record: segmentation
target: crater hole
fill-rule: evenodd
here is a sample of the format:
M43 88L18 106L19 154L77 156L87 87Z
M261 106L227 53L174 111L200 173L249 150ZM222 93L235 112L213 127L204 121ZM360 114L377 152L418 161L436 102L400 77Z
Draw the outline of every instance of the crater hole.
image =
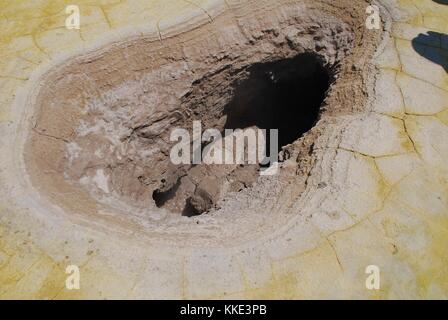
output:
M292 143L301 137L314 126L318 119L320 108L325 98L329 85L330 75L314 54L301 54L294 58L274 62L255 64L248 69L249 77L236 85L235 93L233 99L224 109L227 116L226 129L246 128L255 126L261 129L279 129L279 146L282 147Z
M226 117L225 124L215 128L224 133L224 129L243 129L251 127L256 127L260 129L278 129L279 137L279 148L290 144L300 138L314 126L319 118L320 110L329 88L331 76L329 70L325 68L317 55L310 53L305 53L292 58L271 62L254 64L248 68L231 84L233 95L229 103L221 109ZM176 180L169 189L165 188L158 189L153 192L153 199L159 208L166 207L171 210L179 211L186 216L195 216L211 210L222 197L221 190L226 183L230 183L229 191L238 191L251 186L259 176L259 166L250 165L238 166L232 170L222 169L213 164L213 169L202 164L182 169L183 174L178 174ZM270 143L268 134L266 138L266 149L268 153ZM211 86L210 90L216 89ZM178 208L181 203L182 209Z

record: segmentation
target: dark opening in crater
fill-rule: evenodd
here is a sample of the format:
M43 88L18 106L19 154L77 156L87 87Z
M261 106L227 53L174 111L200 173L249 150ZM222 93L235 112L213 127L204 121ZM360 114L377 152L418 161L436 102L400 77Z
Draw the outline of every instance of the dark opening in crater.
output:
M255 126L261 129L279 129L279 147L285 146L295 141L312 128L318 119L320 108L328 90L330 78L328 72L321 64L316 56L312 54L302 54L294 58L273 62L254 65L248 69L249 77L236 85L234 97L230 103L224 108L227 116L226 129L245 128Z
M226 117L225 124L215 128L224 133L224 129L243 129L251 127L256 127L260 129L278 129L279 137L279 148L292 143L301 137L314 126L318 119L321 107L330 84L330 73L322 64L317 55L310 53L305 53L289 59L285 59L273 62L254 64L238 74L239 78L231 83L233 96L230 102L221 109ZM251 186L259 176L259 166L250 165L236 166L230 170L218 165L208 166L204 164L186 167L166 173L170 176L163 178L172 182L167 186L164 182L161 187L153 192L153 198L157 206L180 212L186 216L193 216L210 211L223 196L221 191L226 183L231 185L225 190L232 191L238 191ZM266 145L267 154L270 149L269 135L267 135ZM210 90L217 90L214 86L210 84Z

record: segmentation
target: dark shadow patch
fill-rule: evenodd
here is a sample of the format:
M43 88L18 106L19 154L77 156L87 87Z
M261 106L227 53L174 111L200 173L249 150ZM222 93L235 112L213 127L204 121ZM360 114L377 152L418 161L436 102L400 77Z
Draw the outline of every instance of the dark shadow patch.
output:
M199 212L194 208L189 200L190 200L190 198L186 200L186 203L184 208L182 212L182 216L188 217L192 217L197 216L203 213L201 212Z
M439 4L446 5L448 5L448 0L432 0L435 2Z
M163 207L167 201L168 201L175 197L177 191L180 186L180 179L178 179L174 186L169 189L165 191L155 190L152 195L156 205L159 208Z
M226 129L248 128L254 126L263 129L279 129L279 147L285 146L299 139L315 125L318 119L322 104L326 96L330 81L329 72L323 67L316 54L302 54L294 58L279 61L253 65L248 71L248 78L235 85L236 89L233 99L224 109L227 116Z
M429 31L425 34L422 33L412 40L412 45L415 51L425 58L443 67L446 72L448 72L448 35L433 31Z

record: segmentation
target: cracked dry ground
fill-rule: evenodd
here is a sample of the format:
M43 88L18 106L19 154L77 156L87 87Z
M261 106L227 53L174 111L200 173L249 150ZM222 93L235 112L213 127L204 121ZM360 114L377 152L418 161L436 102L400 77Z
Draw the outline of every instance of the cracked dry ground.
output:
M380 299L403 298L448 298L448 142L448 6L441 0L379 0L383 28L369 31L365 26L367 1L280 1L192 0L78 1L82 17L80 30L65 29L65 1L33 0L0 2L0 149L0 298L38 298L61 299L96 298L357 298ZM278 176L260 177L257 168L169 168L167 158L169 130L174 126L190 128L192 120L201 120L206 128L281 127L283 152ZM82 290L65 289L66 265L79 265L82 278ZM381 270L381 290L365 289L366 266L377 265ZM208 214L182 217L186 200L196 197L192 207ZM176 196L160 199L165 190ZM285 109L271 102L281 98ZM254 106L264 107L254 116ZM290 111L298 102L301 111Z

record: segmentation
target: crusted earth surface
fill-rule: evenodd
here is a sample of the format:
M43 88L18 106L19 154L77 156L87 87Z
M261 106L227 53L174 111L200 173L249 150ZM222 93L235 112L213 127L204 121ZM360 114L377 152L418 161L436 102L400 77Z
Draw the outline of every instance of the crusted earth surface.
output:
M448 299L448 165L448 105L448 5L439 0L309 0L77 0L81 14L81 29L66 30L66 1L60 0L0 1L0 243L0 298L80 299L85 298L236 299L360 298L375 299ZM170 159L172 129L181 128L191 133L194 120L222 135L228 133L222 140L203 140L199 148L209 157L211 148L228 150L227 141L234 139L228 130L279 129L279 171L275 176L261 175L268 166L252 164L225 165L205 164L173 166ZM66 266L79 266L81 290L66 289ZM380 268L381 287L370 291L365 283L371 266ZM366 28L372 3L379 7L380 29ZM268 138L261 145L273 145Z

